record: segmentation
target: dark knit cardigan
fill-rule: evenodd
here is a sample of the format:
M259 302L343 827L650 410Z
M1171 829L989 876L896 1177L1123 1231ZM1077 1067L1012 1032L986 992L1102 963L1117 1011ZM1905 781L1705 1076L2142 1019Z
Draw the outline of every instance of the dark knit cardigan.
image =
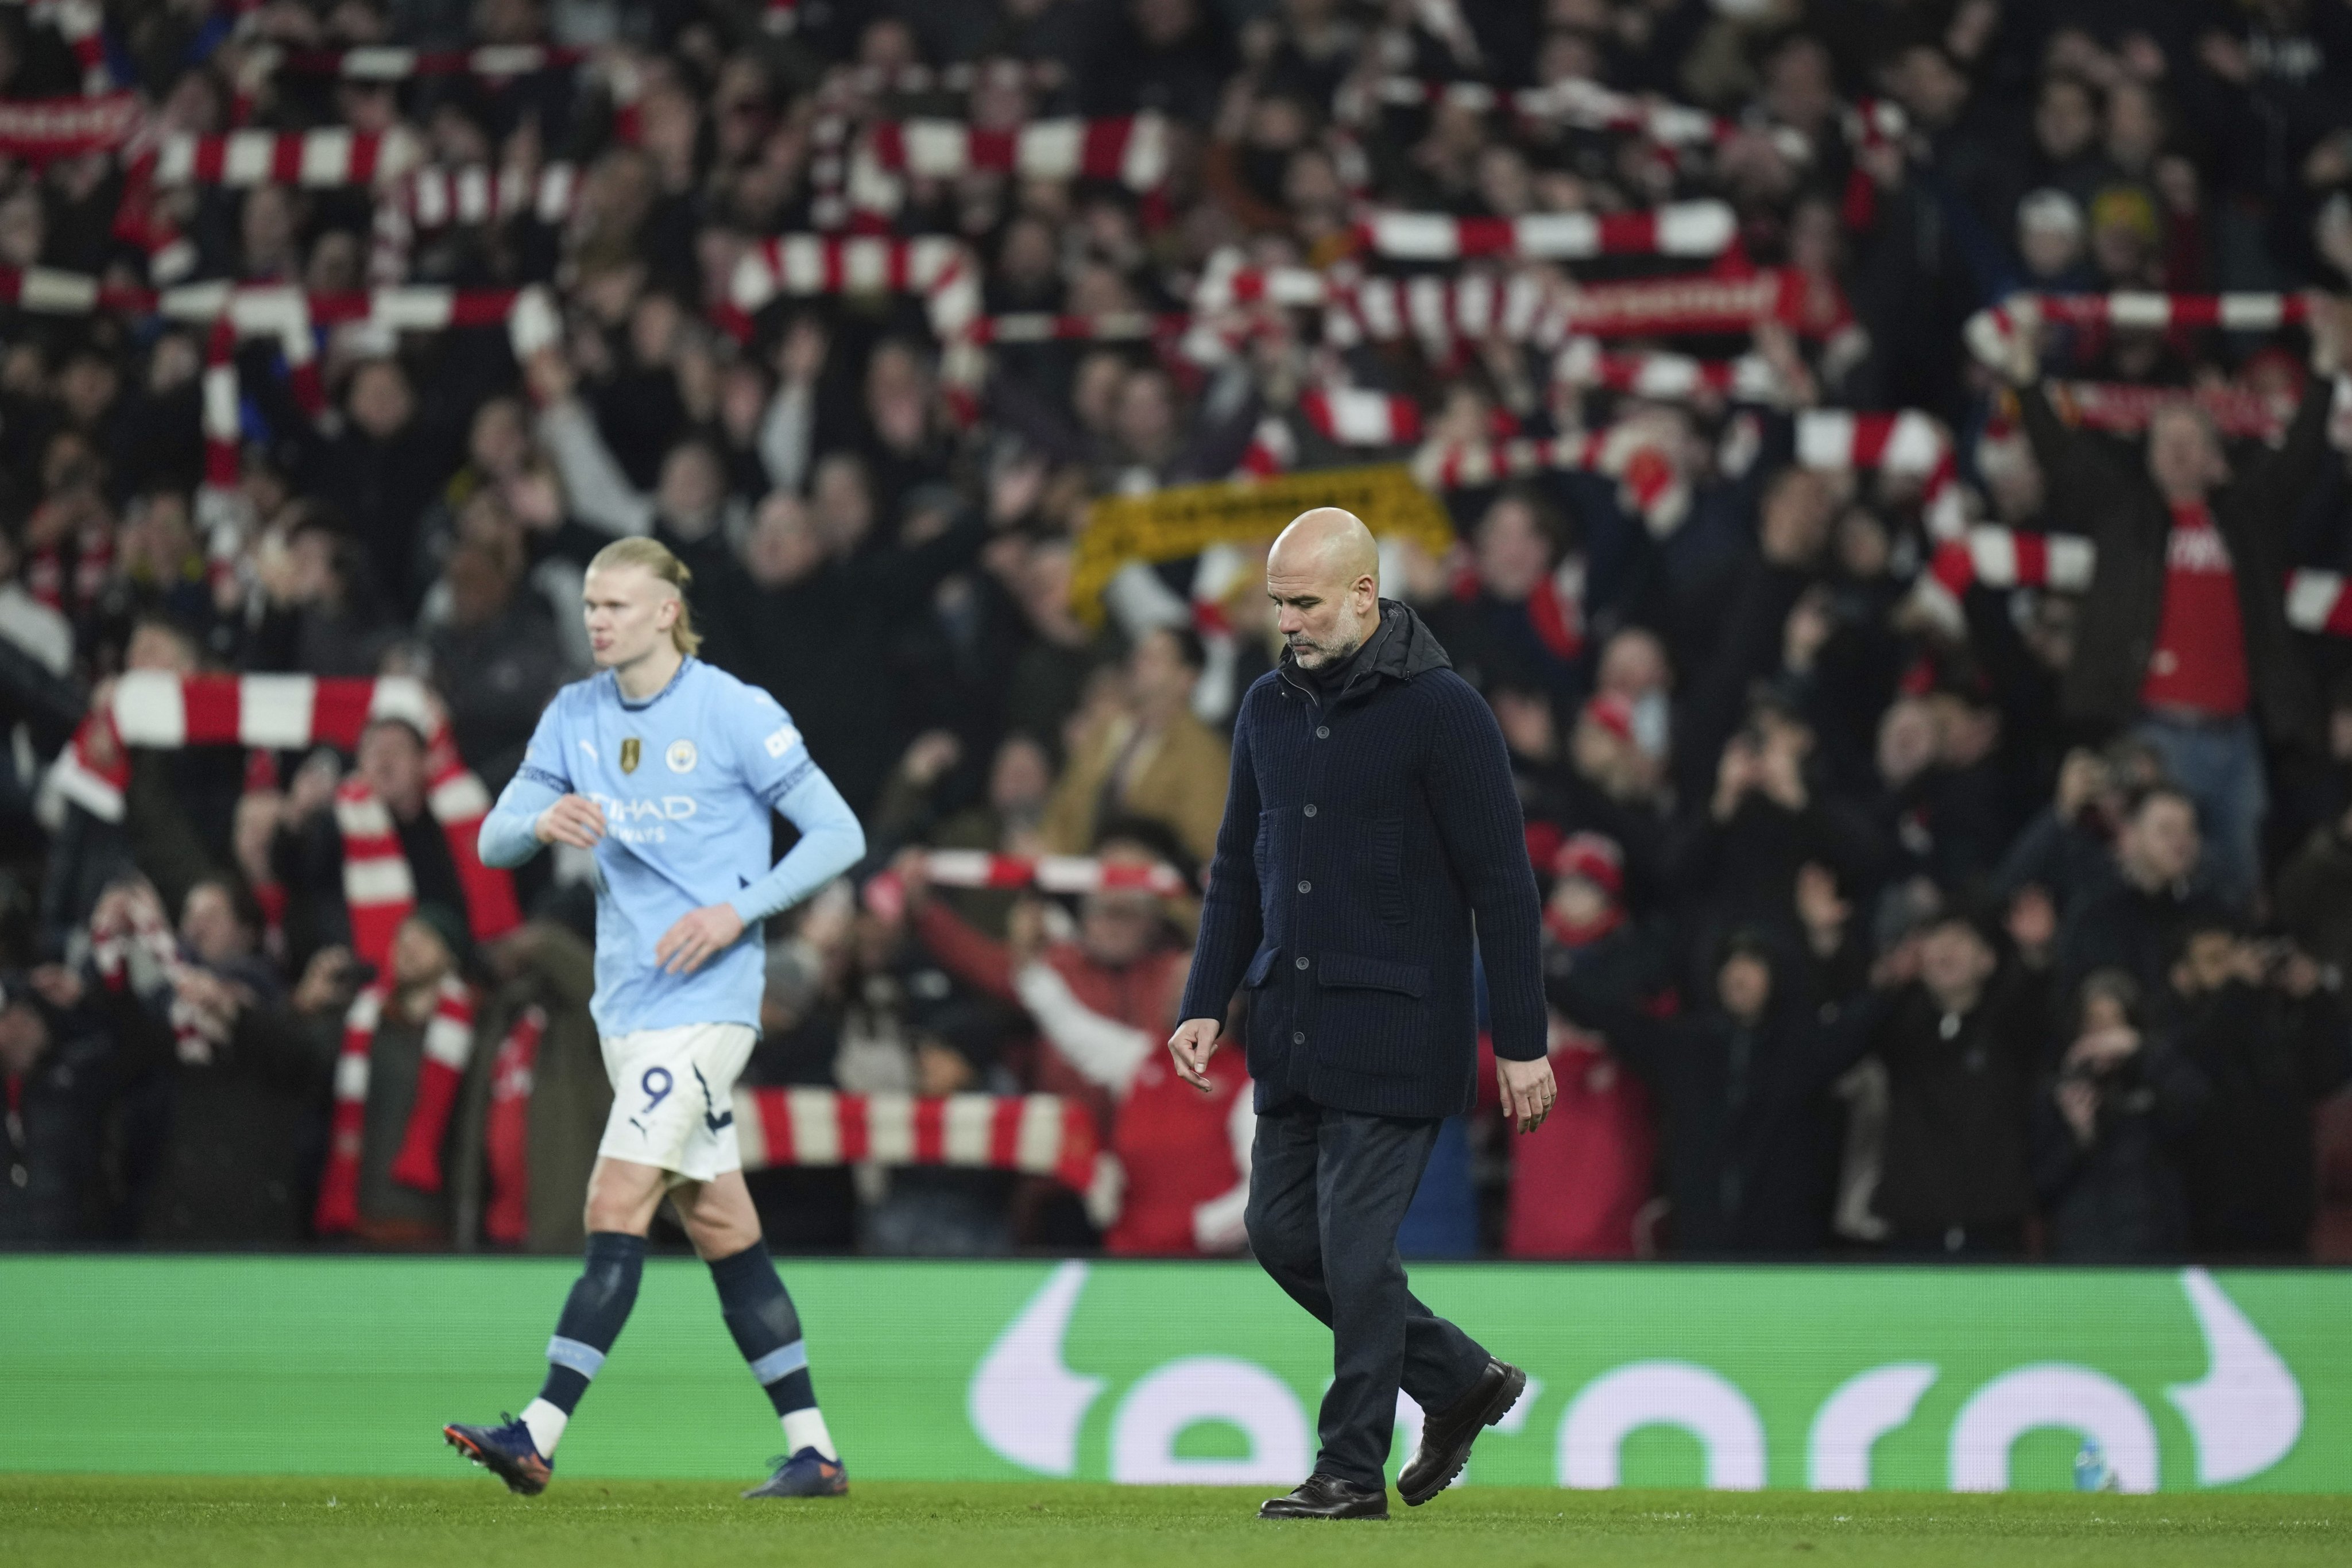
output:
M1289 661L1249 687L1235 722L1231 779L1181 1016L1223 1019L1237 985L1248 991L1247 1061L1264 1110L1296 1093L1330 1108L1403 1118L1443 1117L1470 1110L1475 1092L1477 1011L1473 947L1484 962L1496 1054L1531 1061L1547 1048L1538 950L1539 904L1504 741L1485 699L1452 671L1445 652L1410 607L1382 600L1379 639L1337 694L1323 693Z

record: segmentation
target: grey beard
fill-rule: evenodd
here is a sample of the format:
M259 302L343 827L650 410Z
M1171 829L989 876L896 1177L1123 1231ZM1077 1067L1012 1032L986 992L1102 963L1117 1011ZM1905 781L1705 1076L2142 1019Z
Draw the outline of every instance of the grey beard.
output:
M1341 647L1325 650L1325 657L1319 668L1330 668L1345 663L1358 652L1368 639L1366 635L1360 634L1353 641Z

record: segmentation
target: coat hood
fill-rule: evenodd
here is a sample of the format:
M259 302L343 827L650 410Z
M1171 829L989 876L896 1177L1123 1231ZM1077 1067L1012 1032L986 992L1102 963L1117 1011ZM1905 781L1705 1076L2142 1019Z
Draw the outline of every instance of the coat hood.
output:
M1400 601L1384 599L1381 600L1382 644L1374 650L1372 672L1407 681L1433 670L1452 668L1450 657L1426 623L1412 607Z
M1381 624L1370 635L1367 662L1349 677L1343 695L1369 689L1368 677L1384 676L1406 682L1431 671L1452 668L1450 657L1423 620L1407 604L1384 598L1380 601ZM1278 674L1293 685L1304 685L1293 654L1286 648L1280 656Z

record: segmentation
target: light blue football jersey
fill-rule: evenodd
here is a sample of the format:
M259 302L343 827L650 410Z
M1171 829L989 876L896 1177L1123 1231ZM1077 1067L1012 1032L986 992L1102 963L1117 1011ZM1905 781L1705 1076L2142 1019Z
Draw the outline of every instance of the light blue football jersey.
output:
M772 883L772 813L812 782L838 805L790 717L770 694L689 656L668 685L643 703L625 700L610 671L564 686L542 715L521 767L494 811L510 845L516 821L523 831L561 794L580 794L600 805L608 831L594 851L597 926L593 1017L604 1036L701 1023L743 1023L757 1029L765 972L759 922L776 906L758 908ZM663 973L656 962L656 945L678 919L698 907L731 903L746 919L745 937L690 975ZM853 816L848 821L857 847L845 857L831 854L798 894L803 896L863 852ZM517 862L539 846L529 846L499 858Z

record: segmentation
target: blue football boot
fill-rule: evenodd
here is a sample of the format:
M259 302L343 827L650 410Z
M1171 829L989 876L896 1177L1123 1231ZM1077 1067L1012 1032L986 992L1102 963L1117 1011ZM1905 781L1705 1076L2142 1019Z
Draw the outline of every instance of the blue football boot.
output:
M814 1448L803 1448L789 1457L780 1456L771 1459L772 1474L765 1482L740 1494L744 1499L836 1497L847 1494L848 1483L845 1466L837 1460L825 1458Z
M462 1454L499 1476L515 1494L533 1497L543 1491L551 1479L552 1462L538 1452L531 1434L524 1423L509 1413L502 1413L502 1425L447 1425L443 1429L445 1440Z

